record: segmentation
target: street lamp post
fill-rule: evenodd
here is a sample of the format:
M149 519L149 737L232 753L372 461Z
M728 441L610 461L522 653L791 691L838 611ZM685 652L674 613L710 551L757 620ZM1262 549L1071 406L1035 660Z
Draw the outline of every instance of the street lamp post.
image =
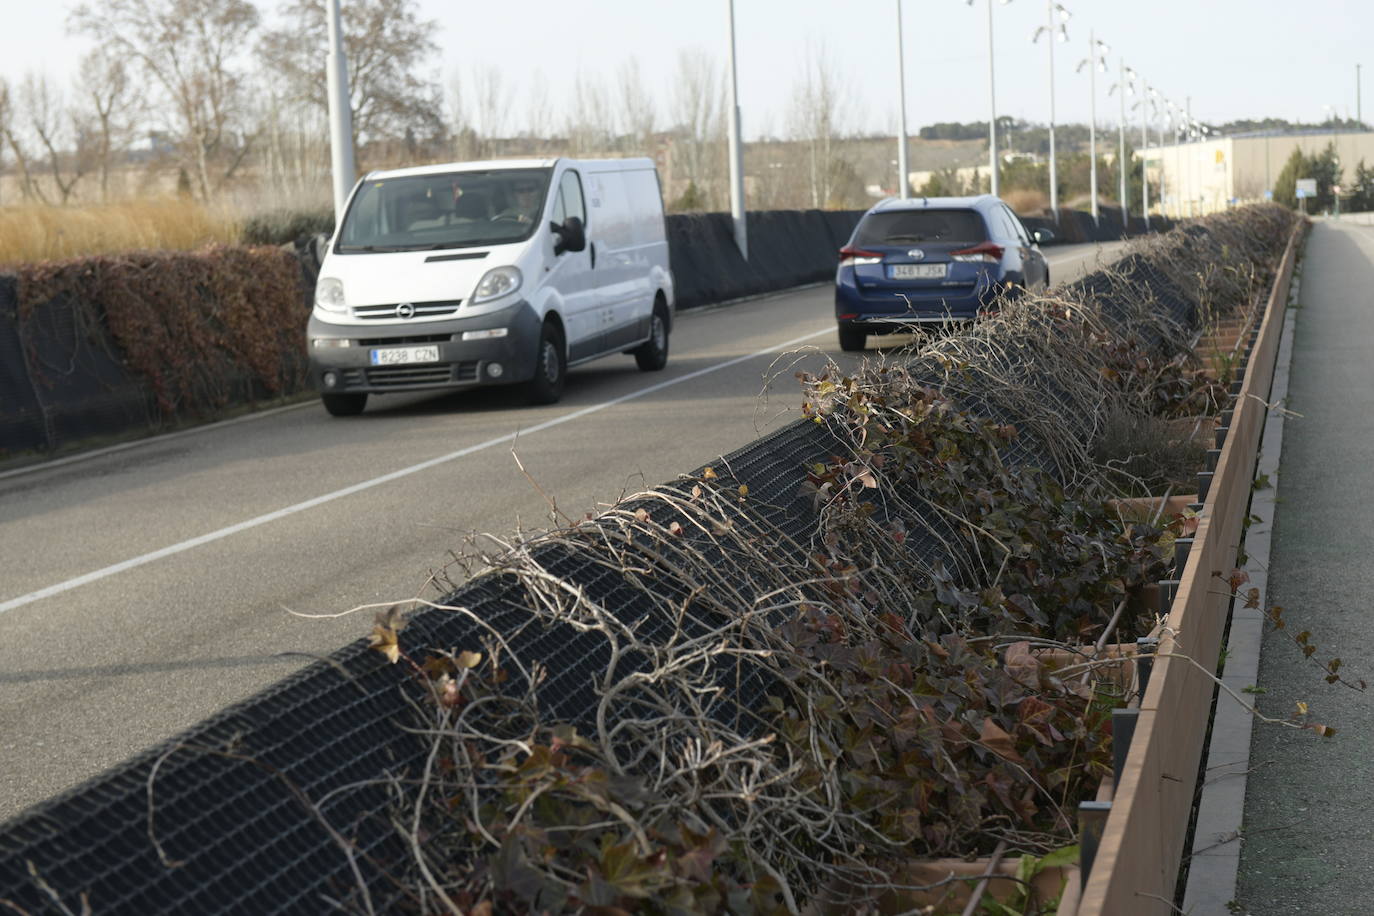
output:
M748 260L747 225L745 210L740 115L738 99L735 33L734 26L734 0L728 0L728 30L730 70L730 109L728 117L731 209L735 241L742 257Z
M1078 64L1076 71L1080 71L1086 65L1090 67L1090 181L1091 213L1095 227L1099 222L1095 100L1096 102L1095 75L1098 69L1106 70L1106 55L1110 50L1107 45L1095 39L1094 33L1090 29L1089 56Z
M897 0L897 26L899 77L899 135L898 170L899 198L906 199L910 196L909 185L908 135L907 130L905 94L903 28L901 0Z
M1124 63L1124 59L1119 59L1119 81L1117 85L1119 92L1119 151L1118 158L1119 188L1119 202L1124 233L1129 227L1128 212L1127 179L1125 156L1126 151L1125 138L1126 113L1125 98L1127 90L1126 75L1129 70Z
M341 221L346 203L356 177L352 131L349 86L346 57L343 49L340 4L339 0L330 0L328 8L327 35L329 46L327 65L327 84L331 147L331 165L334 205L336 225Z
M989 148L990 190L992 195L1000 196L999 168L997 146L995 87L994 48L993 25L993 11L992 0L987 0L988 10L988 59L990 115L989 128ZM967 5L972 6L975 0L966 0ZM1001 0L1003 6L1011 0Z
M1149 200L1148 173L1146 159L1146 151L1148 147L1148 109L1151 97L1155 94L1155 90L1142 82L1143 93L1140 101L1141 109L1141 131L1142 145L1141 149L1142 203L1142 214L1145 231L1149 232Z
M1037 28L1032 37L1032 43L1037 42L1042 33L1047 36L1049 71L1049 93L1050 111L1048 137L1049 141L1049 179L1050 205L1054 220L1058 222L1059 218L1055 124L1054 61L1054 45L1056 40L1067 41L1068 37L1065 25L1070 15L1067 9L1053 0L1046 0L1047 24ZM1062 19L1057 29L1055 24L1056 14Z

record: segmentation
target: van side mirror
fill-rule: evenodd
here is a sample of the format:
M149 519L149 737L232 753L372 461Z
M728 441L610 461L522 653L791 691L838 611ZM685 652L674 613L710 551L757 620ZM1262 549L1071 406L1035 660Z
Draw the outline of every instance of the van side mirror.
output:
M1036 244L1047 244L1051 242L1055 239L1054 233L1050 230L1046 228L1036 228L1031 235Z
M581 219L572 215L561 225L554 223L550 224L551 231L556 235L554 250L556 256L566 251L577 252L586 249L586 238L585 229Z

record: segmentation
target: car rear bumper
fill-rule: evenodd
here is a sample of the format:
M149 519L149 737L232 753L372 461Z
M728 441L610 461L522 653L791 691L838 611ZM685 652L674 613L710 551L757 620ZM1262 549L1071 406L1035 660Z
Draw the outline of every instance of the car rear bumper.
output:
M508 309L479 316L412 325L391 323L383 328L334 325L312 316L307 326L310 383L321 393L377 393L464 388L490 384L509 384L532 379L542 324L534 309L523 300ZM375 349L402 346L436 346L438 361L373 367L370 356ZM463 340L464 332L483 331L505 328L505 336ZM320 341L349 341L346 346L319 346Z

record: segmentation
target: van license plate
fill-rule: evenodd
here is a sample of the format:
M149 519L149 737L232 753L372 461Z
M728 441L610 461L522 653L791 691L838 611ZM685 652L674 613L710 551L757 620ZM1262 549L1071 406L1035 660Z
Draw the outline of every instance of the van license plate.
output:
M439 358L439 350L437 346L420 346L397 348L373 349L370 353L370 363L374 366L383 366L416 363L437 362Z
M942 263L934 264L903 264L891 265L891 279L943 279L946 275L946 265Z

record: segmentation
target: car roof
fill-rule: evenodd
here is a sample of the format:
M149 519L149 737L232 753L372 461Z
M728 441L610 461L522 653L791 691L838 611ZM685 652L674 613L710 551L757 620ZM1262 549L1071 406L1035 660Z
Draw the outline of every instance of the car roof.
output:
M873 206L869 212L885 212L897 210L928 209L962 209L981 210L989 206L1000 202L1000 198L990 194L985 195L954 197L923 197L917 196L905 199L897 198L888 198Z

